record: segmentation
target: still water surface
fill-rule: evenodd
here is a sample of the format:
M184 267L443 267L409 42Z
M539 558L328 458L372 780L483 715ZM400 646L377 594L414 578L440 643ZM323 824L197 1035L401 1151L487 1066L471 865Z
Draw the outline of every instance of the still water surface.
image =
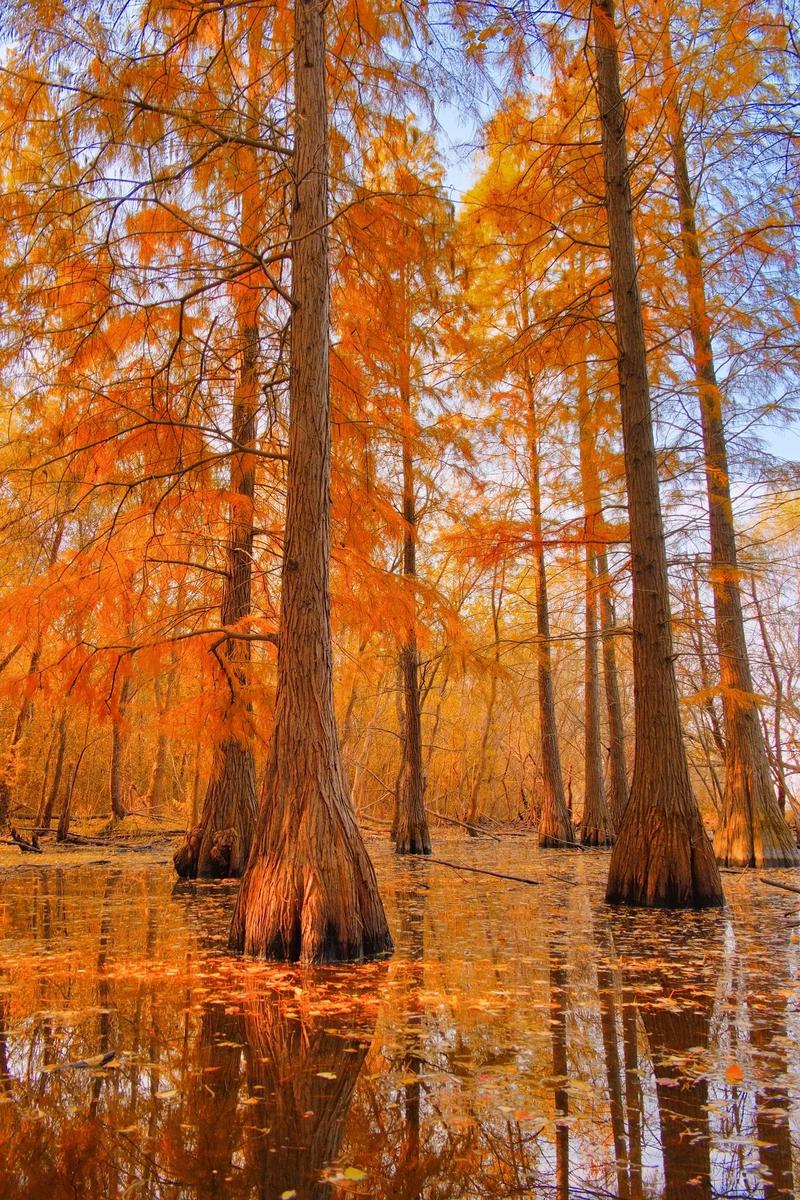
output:
M437 842L440 857L537 878L538 888L396 858L383 845L371 844L398 949L390 962L305 972L240 960L224 949L234 890L230 884L176 888L164 854L124 855L98 865L21 866L0 876L0 1196L5 1200L212 1200L341 1200L351 1197L445 1200L740 1197L793 1198L800 1175L800 1054L797 1049L800 947L791 924L797 899L746 876L725 875L728 908L709 914L611 912L602 902L607 853L539 852L527 838L495 843Z

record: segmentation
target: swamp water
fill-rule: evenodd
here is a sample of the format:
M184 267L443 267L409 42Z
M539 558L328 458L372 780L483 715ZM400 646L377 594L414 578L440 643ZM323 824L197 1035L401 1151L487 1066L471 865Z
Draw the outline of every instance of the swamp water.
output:
M394 857L383 844L370 843L398 949L389 962L301 971L234 958L224 948L235 888L226 884L175 887L167 852L115 854L111 863L21 864L0 872L0 1196L5 1200L183 1200L190 1197L247 1200L343 1200L348 1197L448 1200L609 1197L793 1197L800 1178L800 1055L797 1048L800 946L791 925L795 897L760 883L756 874L725 875L728 908L705 915L610 911L602 901L608 854L539 852L528 838L502 842L436 841L440 857L538 879L538 888Z

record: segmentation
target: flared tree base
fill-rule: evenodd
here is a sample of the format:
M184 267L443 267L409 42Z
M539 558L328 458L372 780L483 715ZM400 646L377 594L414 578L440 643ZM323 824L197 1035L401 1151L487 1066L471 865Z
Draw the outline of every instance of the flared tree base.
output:
M592 827L586 827L582 828L580 841L583 846L595 848L609 848L614 844L615 838L613 833L608 825L604 824L599 824Z
M318 770L299 771L296 758L287 768L282 787L277 781L284 773L273 765L266 778L258 833L237 900L229 940L230 949L260 958L311 964L372 959L389 954L394 949L372 864L357 825L342 775L334 770L326 782L327 794L320 794Z
M632 796L612 853L606 895L607 903L642 907L697 908L719 907L724 903L719 872L712 847L698 814L686 813L677 805L665 811L636 803Z
M426 816L423 808L421 812L414 815L399 813L394 835L395 853L409 855L427 855L431 853L431 841Z
M395 852L398 854L411 855L427 855L431 854L432 848L429 836L425 833L424 835L417 835L402 839L398 837L395 842Z
M190 829L172 858L176 872L181 879L203 879L239 878L244 870L257 817L255 765L252 749L234 739L227 739L215 749L212 777L209 783L199 824Z
M736 795L726 794L723 801L720 823L714 837L714 848L717 859L724 866L739 868L783 868L800 866L800 855L795 838L770 789L766 797L755 796L743 789L737 789Z
M544 803L538 829L538 844L541 849L572 849L577 848L573 826L565 802L549 799Z

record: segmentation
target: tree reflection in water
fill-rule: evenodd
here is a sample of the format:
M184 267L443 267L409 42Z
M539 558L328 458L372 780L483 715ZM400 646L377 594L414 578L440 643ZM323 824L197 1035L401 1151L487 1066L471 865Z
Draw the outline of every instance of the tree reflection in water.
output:
M166 867L106 867L8 872L0 900L0 1197L5 1200L273 1200L293 1191L298 1200L688 1200L748 1195L755 1200L787 1200L794 1195L799 1069L794 1037L798 994L795 956L784 926L786 901L761 894L753 881L729 885L730 907L724 914L617 913L610 916L602 901L603 852L564 861L521 845L458 844L447 855L542 879L537 889L449 872L428 861L378 858L398 952L389 963L304 972L229 956L225 947L234 887L210 884L174 893Z
M691 915L662 912L619 912L611 916L614 940L628 987L633 992L649 1045L657 1091L664 1173L664 1200L709 1200L712 1195L707 1075L710 1023L722 962L723 916L717 911ZM681 939L694 952L668 956L668 947ZM694 922L694 927L687 930L687 919Z

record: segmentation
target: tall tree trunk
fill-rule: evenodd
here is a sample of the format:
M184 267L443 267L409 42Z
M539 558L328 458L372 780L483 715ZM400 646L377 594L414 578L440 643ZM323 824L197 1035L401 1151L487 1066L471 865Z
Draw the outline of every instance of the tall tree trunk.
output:
M584 800L581 827L581 840L584 845L610 846L614 839L614 825L607 806L604 785L601 731L598 650L598 586L597 539L600 533L601 509L596 467L593 476L591 459L594 451L586 361L579 366L578 393L579 453L585 520L585 634L584 657Z
M614 840L614 827L606 802L604 782L600 716L600 690L599 686L596 555L590 542L585 549L585 630L584 665L584 800L581 824L581 843L592 846L611 846Z
M255 758L245 730L250 704L240 695L249 682L250 642L233 636L224 642L220 655L225 665L229 698L223 721L225 732L214 747L211 772L202 807L199 826L191 831L173 859L177 871L183 877L239 877L247 860L257 816ZM240 366L233 396L231 432L229 536L221 602L221 625L235 630L251 613L252 571L256 456L251 452L256 440L259 399L258 361L259 357L258 310L263 290L256 270L236 283L233 298L238 337ZM262 215L262 193L258 158L253 148L239 150L243 182L240 200L241 242L256 254ZM247 134L254 139L259 135L258 97L264 30L263 14L245 10L249 23L248 42Z
M479 815L479 802L485 772L488 743L493 724L497 693L500 656L500 612L502 604L505 580L504 573L498 589L498 568L496 565L492 579L491 602L493 637L493 653L494 663L490 680L489 694L485 712L478 753L478 760L466 814L466 820L469 825L468 831L471 836L478 836L477 822Z
M230 934L230 948L261 957L316 962L374 957L391 951L392 943L373 868L357 825L343 768L334 716L329 584L330 516L329 313L327 119L324 0L295 0L293 69L295 94L294 197L290 234L293 248L289 455L275 721L255 839L239 893Z
M692 791L682 732L674 661L665 546L647 370L643 321L638 281L626 139L626 109L620 86L617 34L612 0L594 0L592 13L608 219L612 292L614 300L623 437L630 526L633 605L633 660L636 739L631 792L612 855L606 897L609 902L672 907L721 905L722 889L718 868Z
M67 740L67 718L66 709L62 709L59 719L56 735L57 740L56 757L53 773L45 800L41 810L37 815L37 827L43 832L49 832L51 826L53 813L60 787Z
M686 281L695 378L699 396L710 531L711 573L724 719L726 752L726 779L721 814L714 845L719 861L737 867L783 867L800 865L800 853L778 803L773 786L752 679L742 609L727 450L723 418L723 398L716 375L700 245L697 232L694 200L690 181L682 117L677 95L677 79L666 29L666 67L671 86L666 100L674 175L681 225L682 264Z
M28 667L27 678L23 691L23 697L17 716L5 760L0 771L0 832L6 829L19 765L18 761L20 746L33 714L33 703L30 685L39 669L41 654L41 632L38 631ZM67 519L62 515L56 519L52 540L47 551L47 568L52 568L57 560ZM0 673L4 670L16 654L19 646L15 646L0 662Z
M22 740L33 716L33 704L26 680L23 697L17 715L0 777L0 832L8 826L9 814L17 777L19 750ZM26 679L32 681L38 670L41 651L38 642L31 655Z
M596 591L599 608L604 685L609 741L609 785L607 803L614 831L619 828L628 798L628 789L623 714L620 696L616 652L616 621L607 549L603 538L605 527L599 469L595 444L596 428L590 403L587 364L579 362L578 393L579 448L581 478L586 524L587 541L593 542L596 577Z
M543 786L543 794L539 827L539 846L544 847L564 847L574 844L574 832L566 803L559 748L553 680L547 584L543 538L540 480L539 431L533 381L528 382L527 426L529 469L529 489L536 597L538 702Z
M126 675L121 683L120 688L117 713L113 716L111 755L109 778L109 794L111 811L113 820L121 820L128 814L122 798L122 764L124 748L123 727L131 691L131 683L130 676Z
M408 309L408 279L404 268L401 282L403 311L402 330L403 343L400 350L399 391L402 438L403 573L407 588L408 620L404 643L400 651L400 667L402 678L403 710L400 771L397 784L396 818L393 831L396 852L406 854L430 854L431 843L424 803L425 781L422 758L421 713L416 608L416 555L417 523L413 450L414 421L411 402L411 337Z
M773 735L773 746L771 750L769 741L765 734L765 742L772 769L777 782L777 790L778 802L782 812L785 812L787 797L791 800L786 781L786 772L782 749L783 693L783 681L774 646L768 630L761 602L756 588L755 577L751 575L750 588L762 642L773 682L774 710L772 731ZM800 837L800 826L797 833Z

